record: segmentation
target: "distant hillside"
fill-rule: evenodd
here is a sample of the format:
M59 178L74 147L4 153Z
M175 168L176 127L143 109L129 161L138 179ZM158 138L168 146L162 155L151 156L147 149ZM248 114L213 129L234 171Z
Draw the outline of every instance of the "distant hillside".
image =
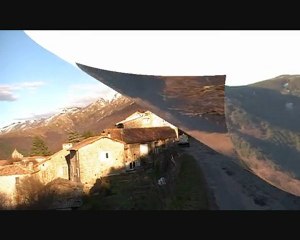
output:
M104 128L113 127L115 123L122 120L131 114L138 110L145 110L129 99L121 96L108 101L104 99L101 99L83 108L70 108L64 109L59 113L49 117L37 120L32 120L23 122L15 123L0 129L0 159L4 159L9 158L15 147L24 155L29 155L32 144L32 138L37 135L42 136L51 151L56 151L60 149L63 143L67 141L67 136L70 131L78 131L80 134L86 131L90 131L97 134L103 130Z
M276 78L241 87L226 87L225 115L228 128L233 140L236 151L245 164L258 175L274 185L282 189L290 192L296 195L300 195L300 112L300 75L283 75Z
M250 86L262 88L264 88L277 91L284 94L289 92L292 95L300 97L300 75L282 75L275 78L267 80L252 84Z

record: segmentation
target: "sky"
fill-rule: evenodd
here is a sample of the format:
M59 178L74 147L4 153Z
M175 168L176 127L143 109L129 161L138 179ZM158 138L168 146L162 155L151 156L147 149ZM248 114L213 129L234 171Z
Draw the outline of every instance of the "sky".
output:
M48 116L57 112L66 107L79 106L84 106L102 97L111 97L115 92L109 88L85 73L75 66L69 63L43 48L22 31L8 31L0 30L0 63L1 67L0 74L0 127L3 127L14 122L39 118Z
M79 63L107 70L129 73L148 75L181 76L226 75L226 86L240 86L276 77L285 74L300 74L300 65L298 59L300 55L300 31L4 31L0 31L0 63L2 67L0 73L0 127L17 121L42 117L58 111L62 108L74 106L83 106L101 97L115 94L112 90L79 69L75 63Z
M31 38L49 50L72 64L79 63L98 68L126 73L149 75L178 76L226 75L226 86L236 86L245 85L272 78L285 74L300 74L300 67L298 59L300 55L300 31L25 31Z

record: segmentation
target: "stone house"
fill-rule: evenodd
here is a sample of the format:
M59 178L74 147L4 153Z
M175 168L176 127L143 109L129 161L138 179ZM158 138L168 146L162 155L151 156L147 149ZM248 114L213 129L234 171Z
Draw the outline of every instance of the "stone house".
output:
M148 128L132 128L124 129L120 128L114 129L107 129L102 132L100 136L91 137L73 146L70 150L70 180L82 183L87 186L92 186L98 178L102 177L117 171L128 171L133 170L141 166L140 157L147 157L150 152L157 152L158 149L174 143L176 137L176 133L173 128L168 127Z
M39 156L23 157L23 155L17 154L17 150L15 149L12 155L12 160L5 160L8 162L4 165L0 166L0 194L7 202L10 207L16 206L17 187L20 182L20 180L26 177L30 176L39 177L40 181L39 173L40 169L34 166L41 164L41 167L47 159L48 161L48 157L43 156Z
M17 159L22 159L23 157L23 155L16 150L18 149L14 149L13 153L12 154L12 159L16 160Z
M36 171L40 169L35 169L35 166L40 163L45 161L50 157L48 156L31 156L29 157L24 157L13 163L16 164L20 165L24 167L25 167L30 170L34 170Z
M1 199L2 201L6 201L5 203L1 202L1 204L7 205L11 207L15 206L16 204L17 191L16 190L20 180L25 177L30 176L34 171L28 169L18 164L12 164L8 165L2 166L0 168L0 193Z
M22 178L30 176L37 178L43 183L46 184L54 180L54 179L61 178L69 180L68 159L70 152L66 149L62 149L56 153L51 156L35 156L25 157L21 156L13 162L6 160L8 162L0 167L0 196L7 200L10 206L14 206L16 203L17 192L16 191L17 186ZM16 149L13 154L14 156L16 153Z
M126 118L126 119L115 124L116 127L121 128L139 128L160 127L169 127L175 130L176 133L178 138L178 128L173 125L165 120L156 115L150 111L146 111L142 112L143 111L138 111Z
M69 144L63 144L63 149L50 156L35 156L25 157L19 158L13 162L6 160L4 161L9 161L7 165L0 166L0 207L4 207L9 209L13 208L17 205L18 199L18 193L17 188L23 178L28 177L32 177L39 180L44 184L51 182L67 180L67 182L64 182L63 186L59 185L55 191L61 190L62 186L66 190L66 185L70 186L68 194L76 195L81 188L81 187L74 182L70 181L69 166L70 161L69 159L70 153L69 148L73 146ZM68 199L68 204L72 202L74 200L78 201L78 197L73 199L69 198ZM64 203L67 200L61 199ZM68 182L71 184L66 184Z
M42 161L36 163L33 167L36 172L36 176L38 177L40 181L46 184L54 180L55 179L60 178L69 180L70 179L69 172L69 161L70 153L69 148L66 148L63 144L63 149L48 157Z
M14 202L16 192L16 188L21 178L29 176L37 177L42 183L46 184L58 178L60 178L83 184L89 188L95 183L98 178L117 172L122 172L134 170L141 166L141 158L151 160L149 153L156 153L162 148L174 143L177 138L178 129L152 113L148 111L143 113L138 112L121 122L125 128L106 129L98 136L88 138L73 146L71 143L63 144L62 149L51 156L37 156L25 157L17 152L16 148L12 155L13 163L6 160L1 161L0 172L0 194L10 197L10 201ZM161 127L152 127L153 125ZM134 126L141 126L137 128Z

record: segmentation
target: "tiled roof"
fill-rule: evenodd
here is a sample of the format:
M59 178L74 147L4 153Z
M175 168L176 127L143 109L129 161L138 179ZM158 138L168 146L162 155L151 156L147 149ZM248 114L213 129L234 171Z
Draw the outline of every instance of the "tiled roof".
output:
M63 149L61 149L61 150L57 152L50 156L42 157L45 159L37 161L33 162L35 161L30 161L34 163L33 167L36 167L50 160L58 155L66 155L64 156L68 155L69 152L67 150ZM39 157L41 156L36 156Z
M108 129L104 130L101 135L104 136L108 137L114 140L118 140L128 144L137 143L143 143L150 142L158 140L164 140L170 138L176 138L176 134L175 130L169 127L155 127L151 128L126 128Z
M24 157L21 159L25 159L29 161L34 160L39 160L39 159L43 160L49 157L50 156L31 156L29 157Z
M95 142L96 141L102 137L100 136L93 136L95 137L90 137L74 145L70 150L77 150L85 146Z
M105 129L101 134L101 136L97 136L88 138L77 144L73 146L70 150L77 150L83 147L93 143L100 139L105 137L114 140L129 144L138 143L145 143L154 141L159 140L164 140L170 138L176 138L176 134L175 130L169 127L155 127L151 128L127 128L119 129L121 128L109 129Z
M41 162L46 160L51 156L32 156L28 157L24 157L23 156L22 161L27 162L31 162L36 163Z
M28 170L21 167L22 166L16 165L6 165L8 166L4 166L0 167L0 176L19 175L28 174L29 174L32 172Z
M33 166L36 166L50 159L50 156L31 156L29 157L23 157L22 160L24 163L29 163L29 162L33 163Z
M10 161L8 160L0 160L0 166L6 165L10 164Z

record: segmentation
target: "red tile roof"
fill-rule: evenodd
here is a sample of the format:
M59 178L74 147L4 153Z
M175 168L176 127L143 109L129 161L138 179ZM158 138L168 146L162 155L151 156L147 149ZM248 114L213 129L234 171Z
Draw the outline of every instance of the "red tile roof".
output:
M164 140L170 138L176 138L176 134L175 130L169 127L153 127L151 128L127 128L107 129L103 131L101 135L104 136L108 137L114 140L118 140L128 144L139 143L145 143L160 140Z
M6 165L10 164L10 161L8 160L0 160L0 166Z
M90 137L74 145L70 150L77 150L85 146L93 143L101 138L101 136L93 136L95 137Z
M109 129L105 129L101 134L101 136L97 136L88 138L77 144L73 146L70 150L77 150L83 147L93 143L102 138L109 138L113 140L122 142L127 144L140 143L145 143L160 140L164 140L170 138L176 138L176 134L175 130L169 127L155 127L151 128L127 128L119 129L121 128Z
M36 161L40 160L41 161L45 159L49 158L49 156L32 156L28 157L23 157L22 160L32 161Z
M16 165L6 165L8 166L4 166L0 167L0 176L19 175L28 174L29 174L32 172L28 170L21 167L22 166Z

